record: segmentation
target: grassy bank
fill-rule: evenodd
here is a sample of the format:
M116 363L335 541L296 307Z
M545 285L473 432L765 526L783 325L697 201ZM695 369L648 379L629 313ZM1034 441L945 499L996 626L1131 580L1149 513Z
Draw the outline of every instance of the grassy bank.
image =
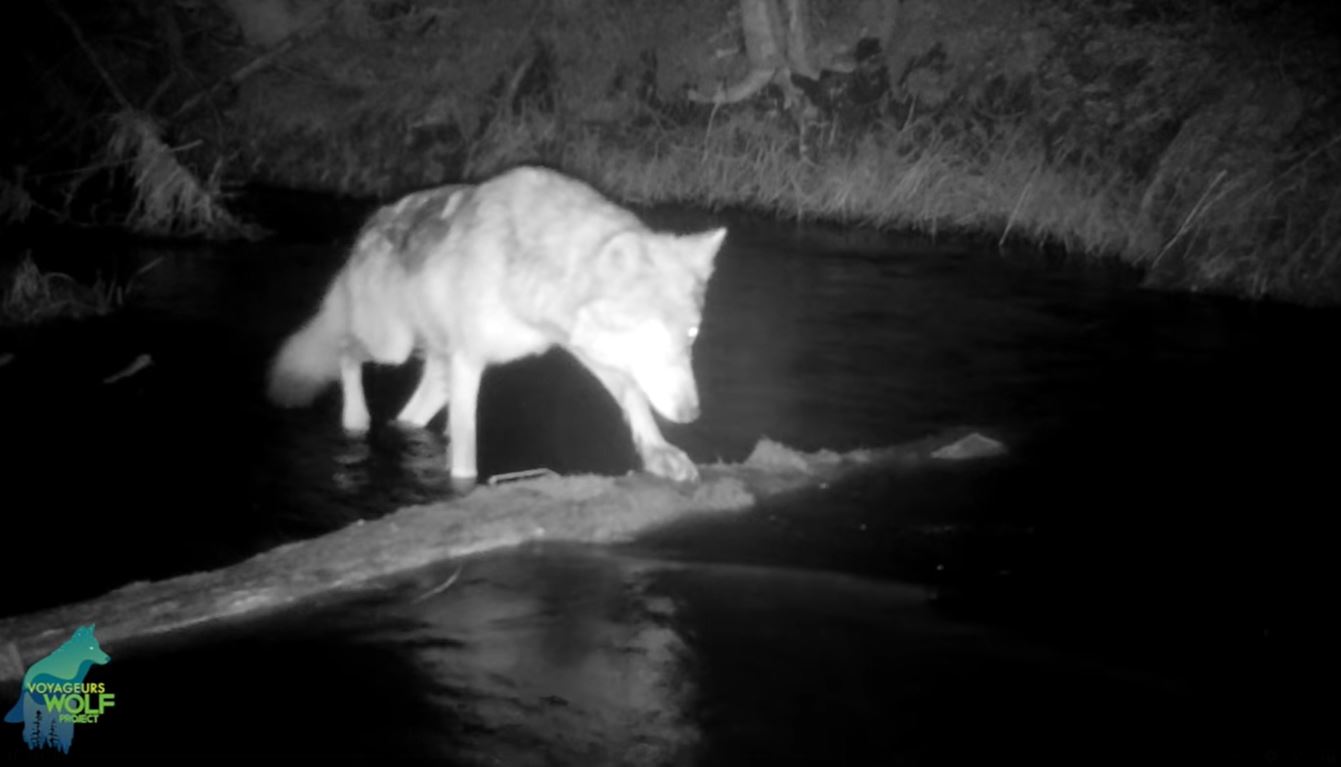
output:
M955 138L926 140L937 133L934 126L889 126L851 146L836 148L817 161L797 161L794 140L755 128L749 118L729 120L697 136L690 132L663 137L650 149L638 142L604 141L590 132L564 144L556 162L598 181L621 197L644 202L689 201L716 206L748 206L799 219L825 219L887 227L907 227L932 233L964 231L1011 239L1058 243L1071 253L1115 257L1147 269L1154 284L1243 295L1327 302L1341 298L1341 167L1306 168L1307 156L1277 172L1259 168L1224 170L1190 183L1201 193L1174 206L1156 207L1149 202L1152 184L1132 179L1121 166L1091 167L1055 163L1015 135L1003 134L984 147L967 147Z
M1135 202L1107 176L1067 173L1051 167L1041 152L1012 149L1010 137L1002 137L976 159L953 139L926 139L935 135L935 125L885 126L849 145L823 148L815 159L800 159L796 137L768 129L749 114L728 117L700 132L688 130L658 136L654 143L600 136L590 130L561 145L556 162L592 179L622 198L646 203L690 201L713 207L746 207L800 220L838 221L859 225L916 229L932 233L967 231L1035 241L1055 241L1070 250L1115 254L1138 252L1153 245L1146 230L1139 226Z
M972 233L1015 243L1057 244L1072 254L1118 259L1144 269L1151 286L1319 304L1336 303L1341 294L1341 165L1323 150L1306 153L1278 171L1256 167L1182 179L1195 194L1168 206L1151 203L1157 186L1149 180L1135 178L1120 165L1058 163L1024 137L1027 129L1019 125L982 143L943 133L931 118L903 126L888 122L854 140L821 147L805 158L797 135L749 111L722 114L702 126L632 131L597 125L565 129L552 115L519 116L498 127L476 150L462 177L480 179L518 162L541 162L579 175L621 200L639 204L684 203L713 208L748 208L790 219L836 221L854 225L912 229L933 234Z
M910 2L874 62L885 84L879 98L856 109L842 97L787 110L775 89L744 103L686 109L669 84L738 77L740 63L707 73L663 63L704 60L692 28L667 24L684 38L653 39L657 9L636 3L640 26L611 9L592 27L551 24L540 37L548 68L537 72L534 41L499 34L481 20L463 16L458 53L431 55L435 73L452 70L452 113L444 118L435 82L404 75L422 64L423 51L386 48L386 75L400 84L393 91L324 89L325 105L307 88L302 111L252 116L249 145L238 152L253 159L251 169L282 183L388 197L409 189L461 178L479 179L516 162L539 161L576 173L626 201L754 208L783 216L1060 245L1073 254L1117 258L1144 269L1152 286L1313 303L1341 301L1341 123L1336 102L1325 95L1338 57L1285 9L1270 17L1247 17L1235 3L1192 3L1170 14L1149 3L990 3L958 0L937 4ZM813 12L830 22L818 34L841 35L842 4L816 2ZM730 24L728 4L704 2L698 19ZM259 103L278 103L297 90L276 79ZM502 83L522 75L533 81L505 101ZM600 69L575 52L606 45ZM642 79L652 96L626 84ZM646 68L647 49L662 65Z
M76 318L107 315L124 305L132 288L133 278L123 284L98 276L91 285L81 284L66 274L40 270L26 254L8 276L5 289L0 295L0 327L38 324L58 318Z
M214 182L233 186L256 180L313 190L388 198L423 186L483 177L518 162L542 162L582 176L626 202L753 208L784 217L990 236L1004 242L1056 244L1077 255L1117 258L1144 269L1150 285L1310 303L1341 303L1341 102L1334 92L1341 64L1335 37L1311 4L1208 0L1177 5L1144 0L894 0L859 3L809 0L813 57L827 73L799 89L770 86L748 100L715 106L688 103L685 92L707 93L741 79L751 64L742 43L739 0L694 0L676 5L645 0L573 0L535 5L483 2L340 0L340 13L281 54L262 54L219 34L182 49L182 63L227 79L246 71L233 88L199 92L141 77L115 49L114 34L90 34L96 54L118 76L132 103L138 90L164 103L163 150ZM9 213L55 208L28 165L0 175ZM235 21L194 3L178 24L237 35Z

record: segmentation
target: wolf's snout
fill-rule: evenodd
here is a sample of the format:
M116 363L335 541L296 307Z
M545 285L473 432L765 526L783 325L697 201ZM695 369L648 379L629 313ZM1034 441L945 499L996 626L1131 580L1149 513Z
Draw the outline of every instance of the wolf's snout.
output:
M700 414L700 408L696 394L692 394L677 400L673 409L670 413L665 413L673 422L680 423L688 423L697 420Z
M688 423L697 420L700 414L700 408L696 401L682 406L677 421L681 423Z

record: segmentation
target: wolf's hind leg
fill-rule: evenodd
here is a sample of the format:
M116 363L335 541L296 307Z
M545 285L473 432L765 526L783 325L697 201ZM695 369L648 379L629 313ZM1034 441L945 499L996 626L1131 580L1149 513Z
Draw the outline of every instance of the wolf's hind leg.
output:
M349 433L363 433L369 429L370 418L366 403L362 380L362 361L347 354L341 353L339 360L340 375L342 387L342 426Z
M414 393L397 417L397 421L423 428L448 403L450 382L448 370L451 364L444 358L434 354L426 354L420 381Z
M632 434L633 441L646 470L650 473L676 481L695 481L699 478L696 466L684 451L666 441L656 423L649 403L643 392L631 378L622 372L598 365L587 363L586 367L596 376L611 394L622 409Z

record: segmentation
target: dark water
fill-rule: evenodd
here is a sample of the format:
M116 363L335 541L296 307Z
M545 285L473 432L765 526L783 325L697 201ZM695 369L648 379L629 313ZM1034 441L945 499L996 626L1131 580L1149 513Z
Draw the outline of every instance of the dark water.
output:
M1332 357L1339 314L1138 292L1111 275L1007 259L968 245L736 221L712 288L696 361L705 413L697 424L666 430L698 460L739 460L762 434L805 449L886 445L969 424L1009 444L1009 457L892 475L777 502L748 514L680 524L619 550L540 546L448 564L370 597L118 653L94 674L117 693L118 707L100 723L78 727L74 754L390 754L469 764L742 764L1214 763L1231 753L1257 760L1335 761L1335 704L1305 702L1338 678L1332 652L1335 435L1341 416ZM89 250L110 270L163 259L140 279L137 308L109 321L0 334L0 351L17 355L0 373L7 581L0 612L11 614L96 595L117 584L227 564L286 540L307 537L448 493L441 435L382 426L362 440L341 435L335 396L306 411L275 412L259 398L266 357L315 305L344 245L339 239L173 250L110 241L38 250L46 266L76 270ZM481 469L485 474L528 468L619 473L635 467L619 414L596 383L560 354L490 372L481 399ZM374 420L391 418L414 385L414 370L374 369L366 375ZM155 364L115 385L100 382L145 352ZM5 725L4 754L26 755L15 725Z

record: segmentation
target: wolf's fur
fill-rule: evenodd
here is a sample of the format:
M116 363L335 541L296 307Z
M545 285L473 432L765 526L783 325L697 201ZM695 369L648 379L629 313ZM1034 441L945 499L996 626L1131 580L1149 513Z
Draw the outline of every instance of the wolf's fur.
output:
M654 232L587 185L550 170L522 166L476 186L448 186L413 194L376 212L359 235L348 262L335 279L317 315L286 341L271 367L270 398L282 407L307 404L337 377L343 384L343 426L350 431L366 430L369 420L361 384L362 363L403 364L417 348L425 355L423 379L398 418L421 427L447 405L452 477L468 481L476 476L476 404L483 369L560 346L575 355L604 385L623 410L647 471L678 480L694 480L698 473L685 453L664 440L650 410L674 422L694 421L700 408L690 359L706 288L725 229L684 236Z

